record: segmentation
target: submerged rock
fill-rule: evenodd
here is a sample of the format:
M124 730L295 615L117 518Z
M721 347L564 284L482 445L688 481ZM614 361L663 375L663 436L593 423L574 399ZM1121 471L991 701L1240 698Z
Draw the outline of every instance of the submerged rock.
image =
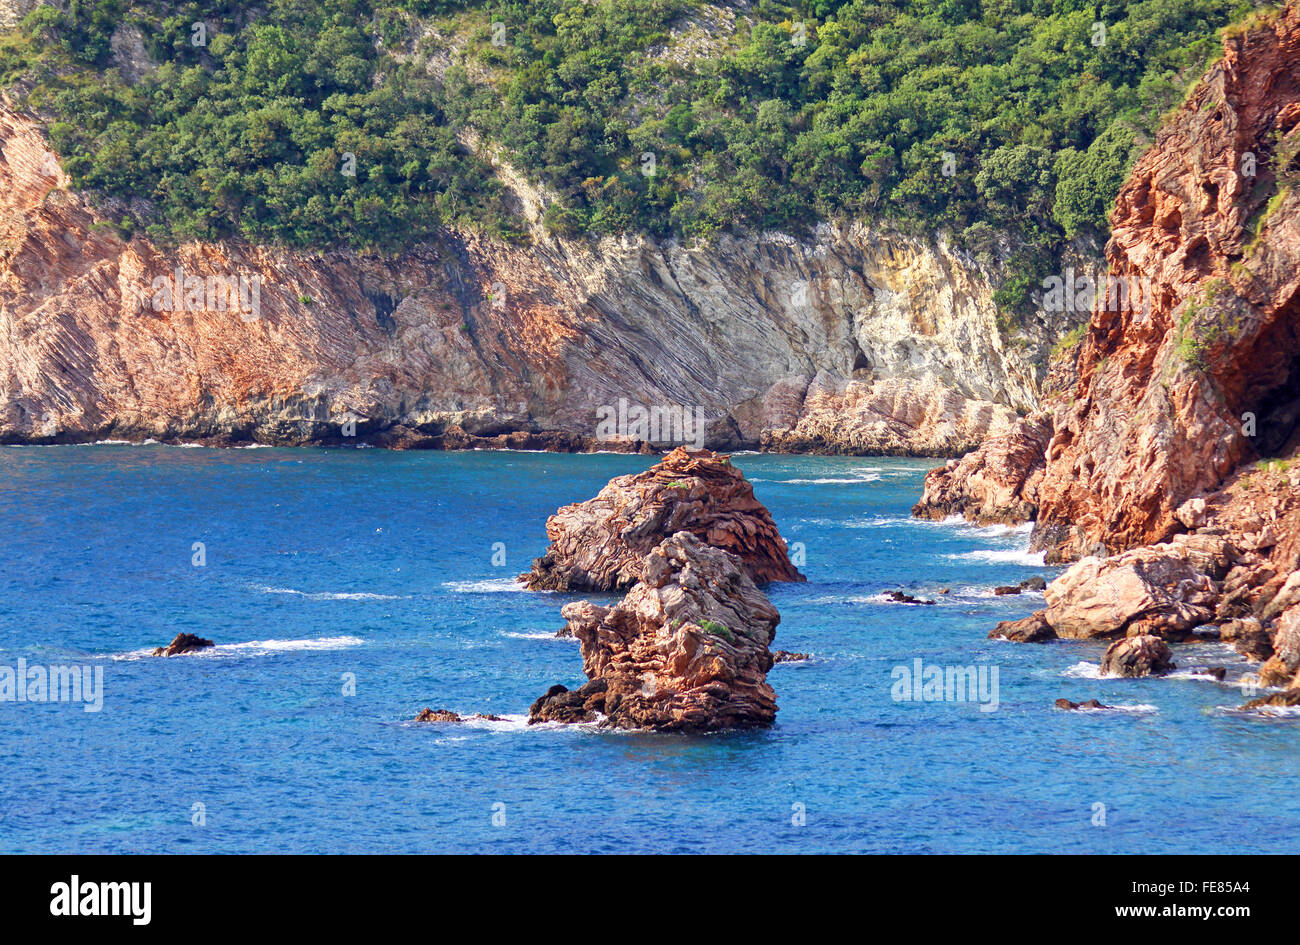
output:
M777 712L775 694L764 676L774 663L769 647L780 617L734 555L708 545L689 532L677 532L651 551L636 570L643 576L619 604L604 607L585 601L567 604L561 611L579 640L588 683L574 691L555 685L531 706L529 722L592 722L618 728L697 732L771 725Z
M180 633L165 647L158 647L153 650L152 655L166 657L191 653L214 646L214 641L186 633Z
M775 663L807 661L812 658L810 654L778 650L773 655L773 662Z
M460 715L450 710L435 710L427 707L413 720L419 722L448 722L457 723L463 721Z
M887 597L893 602L918 605L935 605L936 601L916 597L899 590L887 592Z
M1095 699L1091 699L1078 703L1076 703L1064 698L1058 698L1055 702L1055 707L1059 709L1068 710L1091 709L1107 709L1112 708L1101 703Z
M1119 640L1109 646L1102 658L1101 669L1103 675L1134 677L1166 674L1177 667L1172 660L1172 654L1167 644L1157 636L1146 634Z
M754 497L753 488L726 455L677 448L646 472L614 478L594 499L563 507L547 520L548 552L534 561L530 574L521 576L532 590L604 591L628 589L641 578L640 569L648 553L667 537L685 530L713 547L735 554L754 582L805 581L790 560L786 545L766 508Z

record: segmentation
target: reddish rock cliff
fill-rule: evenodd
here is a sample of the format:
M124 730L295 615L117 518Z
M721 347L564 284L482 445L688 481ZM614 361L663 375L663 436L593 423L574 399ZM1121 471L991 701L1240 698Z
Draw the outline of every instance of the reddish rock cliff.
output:
M1166 539L1184 527L1174 513L1189 498L1218 489L1243 462L1292 453L1300 402L1300 193L1295 188L1300 172L1300 9L1293 6L1272 20L1235 33L1225 40L1225 54L1160 132L1154 145L1138 162L1116 201L1107 253L1112 272L1130 285L1129 305L1117 298L1097 305L1080 355L1078 388L1049 445L1039 496L1034 546L1048 550L1049 560L1066 560L1098 550L1112 552Z

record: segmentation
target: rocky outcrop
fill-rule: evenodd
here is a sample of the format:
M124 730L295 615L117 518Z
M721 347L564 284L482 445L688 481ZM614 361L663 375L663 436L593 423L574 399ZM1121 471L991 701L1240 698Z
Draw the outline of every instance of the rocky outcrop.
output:
M773 664L787 662L804 662L812 659L810 654L781 650L773 652Z
M427 707L416 716L414 721L419 722L444 723L460 723L468 721L505 721L501 716L475 713L465 718L453 711L444 709L436 710Z
M1048 395L1044 409L974 453L929 474L916 514L937 517L956 513L980 522L1034 520L1030 549L1044 551L1048 563L1077 562L1046 589L1046 609L1024 620L1000 624L991 635L1023 640L1129 637L1112 647L1111 663L1146 658L1132 639L1171 641L1222 640L1263 665L1260 676L1269 685L1292 685L1299 666L1287 616L1300 598L1300 196L1300 3L1225 33L1225 53L1167 122L1118 195L1107 252L1110 282L1095 287L1096 305L1076 357L1077 380L1071 397ZM1050 436L1040 460L1034 451L1044 428Z
M1029 643L1046 642L1057 638L1057 634L1045 617L1046 612L1040 610L1026 618L998 623L989 634L989 639L1004 639L1012 642Z
M453 711L442 709L437 711L427 707L420 712L414 720L418 722L447 722L458 723L462 721L461 716Z
M1225 539L1215 536L1177 536L1173 542L1134 550L1107 558L1084 558L1046 587L1044 620L1060 638L1086 639L1152 634L1176 641L1184 639L1194 628L1212 620L1219 595L1217 580L1226 575L1234 550Z
M639 448L686 444L725 448L768 446L854 452L954 455L1036 405L1046 351L1061 328L1054 316L1032 319L1013 345L1001 336L991 280L978 264L950 247L859 224L821 225L804 238L761 232L694 244L632 235L595 240L556 238L535 227L526 246L453 231L396 255L296 251L238 243L165 246L139 235L125 240L114 229L121 207L94 207L71 191L36 119L0 107L0 441L81 441L112 438L221 443L367 443L396 447ZM637 411L657 410L669 419L656 430L637 425ZM244 298L218 299L217 279L235 279Z
M187 633L180 633L165 647L157 647L152 651L152 655L166 657L181 655L197 652L215 646L213 641Z
M666 538L680 531L688 531L708 544L736 555L754 582L805 580L790 561L786 545L768 511L755 497L752 487L726 455L677 448L645 472L614 478L594 499L563 507L547 520L548 551L534 561L531 572L522 576L532 590L605 591L626 589L642 578L641 569L648 553Z
M988 438L975 450L927 473L921 499L912 509L913 516L938 520L957 515L981 525L998 524L1016 525L1032 520L1037 513L1037 493L1044 471L1046 447L1052 433L1051 417L1043 411L1018 420L1002 433Z
M737 557L705 544L689 532L680 532L664 540L646 556L640 568L641 579L618 605L603 607L586 601L567 604L562 612L580 643L587 684L573 691L554 686L531 707L529 722L599 722L606 727L694 732L765 726L773 723L777 709L774 692L765 678L774 661L769 649L780 616L750 578Z
M1101 671L1103 675L1135 677L1166 674L1176 668L1168 645L1158 637L1147 633L1116 641L1108 647L1102 658Z
M952 452L953 444L978 444L984 437L1004 435L1016 424L1017 414L1007 406L967 398L938 382L888 378L857 379L818 375L805 393L802 414L792 428L765 431L760 442L761 449L774 452L934 456Z
M1072 391L1078 380L1075 365L1077 346L1068 345L1051 356L1048 373L1041 390L1041 402L1037 409L1017 420L1003 432L991 435L976 449L929 472L926 477L922 497L912 510L913 516L936 520L959 516L980 525L1000 524L1017 525L1034 520L1037 515L1039 486L1044 474L1046 450L1062 412L1068 408Z
M1107 253L1111 273L1131 289L1127 301L1116 294L1096 305L1080 355L1078 388L1048 447L1033 543L1054 561L1164 541L1187 527L1176 514L1184 502L1219 490L1245 461L1293 453L1300 410L1300 191L1294 187L1300 143L1300 5L1225 38L1225 54L1160 131L1153 147L1139 159L1116 201Z
M1272 638L1273 655L1262 666L1259 674L1261 684L1268 686L1288 686L1300 689L1300 605L1295 605L1284 612L1277 620L1276 631Z

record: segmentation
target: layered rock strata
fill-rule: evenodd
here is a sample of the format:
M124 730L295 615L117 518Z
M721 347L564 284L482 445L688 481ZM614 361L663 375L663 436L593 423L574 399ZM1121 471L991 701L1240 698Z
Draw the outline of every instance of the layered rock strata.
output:
M532 590L603 591L627 589L642 578L641 569L648 553L667 537L685 530L712 546L735 554L751 578L758 583L805 580L790 560L787 547L766 507L755 498L752 486L726 455L677 448L645 472L614 478L595 498L561 508L545 524L550 544L545 554L534 561L530 574L521 576Z
M531 706L529 722L597 722L606 727L682 732L695 732L768 726L774 721L777 709L774 693L765 676L774 663L770 647L780 615L747 574L737 557L707 545L687 531L666 538L646 556L639 569L642 578L618 604L606 607L583 601L567 604L562 612L573 635L579 639L587 683L573 691L557 684Z

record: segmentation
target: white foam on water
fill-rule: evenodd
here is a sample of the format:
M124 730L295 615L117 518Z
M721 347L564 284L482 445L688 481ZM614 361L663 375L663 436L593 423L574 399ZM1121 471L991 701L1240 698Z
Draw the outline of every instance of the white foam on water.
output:
M1137 704L1133 705L1108 705L1101 708L1086 707L1082 706L1075 710L1082 713L1095 714L1116 711L1138 713L1155 713L1159 711L1156 706L1148 704Z
M488 593L521 592L527 590L526 585L512 577L471 581L454 581L444 582L442 586L458 593Z
M881 467L856 467L848 471L853 475L846 477L828 477L777 479L753 478L750 482L769 482L783 484L857 484L875 482L880 480Z
M522 632L504 631L500 634L505 637L517 639L539 640L572 642L576 641L576 637L562 637L558 636L553 632L549 633L543 632Z
M281 595L298 596L312 600L349 600L353 601L372 600L388 600L409 599L409 595L388 595L365 592L306 592L288 588L263 586L256 589L264 593Z
M1287 717L1300 717L1300 706L1264 706L1244 711L1244 714L1257 714L1266 716ZM1242 710L1233 710L1238 713L1242 713Z
M366 644L359 636L339 636L292 640L262 640L228 644L220 644L177 657L168 657L159 659L202 658L213 658L243 656L263 656L281 652L337 650ZM153 659L153 648L149 647L114 655L110 658L115 661L130 661L142 659Z
M1045 567L1044 552L1031 553L1026 550L1010 549L1000 550L984 549L967 552L945 554L945 558L953 560L979 561L992 564L1012 563L1032 567Z
M1110 677L1104 677L1101 672L1100 664L1083 661L1075 664L1062 672L1061 675L1066 677L1098 680Z

